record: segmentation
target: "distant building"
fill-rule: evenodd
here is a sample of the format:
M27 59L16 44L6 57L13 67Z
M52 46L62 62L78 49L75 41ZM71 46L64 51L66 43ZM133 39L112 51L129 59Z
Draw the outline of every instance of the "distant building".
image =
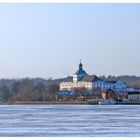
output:
M132 89L133 88L130 89L129 87L128 92L128 98L129 102L140 102L140 90Z
M99 78L95 75L88 75L84 69L83 71L83 66L81 62L80 61L79 68L73 75L66 78L65 79L61 84L60 82L60 94L74 94L74 91L77 90L83 89L86 90L87 93L100 93L101 95L101 92L106 90L109 89L113 90L114 91L119 94L123 94L126 93L127 85L122 81L121 80L117 81L105 81Z

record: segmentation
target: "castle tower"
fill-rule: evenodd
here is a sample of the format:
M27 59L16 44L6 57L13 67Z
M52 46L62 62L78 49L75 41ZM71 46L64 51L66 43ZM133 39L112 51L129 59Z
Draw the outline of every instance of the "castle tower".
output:
M79 70L83 70L83 66L81 62L81 61L80 59Z
M80 59L80 61L79 68L73 76L73 82L78 82L83 76L88 75L83 69L83 65L82 64Z

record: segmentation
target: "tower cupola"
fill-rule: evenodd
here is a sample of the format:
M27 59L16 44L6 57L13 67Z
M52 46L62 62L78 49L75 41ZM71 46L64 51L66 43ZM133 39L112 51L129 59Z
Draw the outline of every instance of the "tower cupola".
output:
M79 70L83 70L83 66L81 62L79 65Z

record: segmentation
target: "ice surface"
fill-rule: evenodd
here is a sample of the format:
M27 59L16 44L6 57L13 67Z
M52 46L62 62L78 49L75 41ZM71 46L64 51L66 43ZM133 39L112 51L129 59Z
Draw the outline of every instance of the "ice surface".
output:
M131 136L135 137L136 136L140 136L140 115L139 111L140 105L107 105L103 106L91 105L0 105L0 136L44 136L54 137L73 136L78 136L87 137L94 136L98 137L98 136L102 137L111 136L115 137L119 136L120 137Z

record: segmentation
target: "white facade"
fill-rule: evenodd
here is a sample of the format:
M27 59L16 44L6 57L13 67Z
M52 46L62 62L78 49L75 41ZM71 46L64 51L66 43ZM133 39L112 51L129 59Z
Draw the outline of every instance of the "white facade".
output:
M75 82L62 82L60 85L60 91L68 90L68 91L76 89L84 88L88 90L92 90L92 83L90 82L77 82L73 81Z
M78 77L75 73L73 76L73 82L76 83L78 82Z

